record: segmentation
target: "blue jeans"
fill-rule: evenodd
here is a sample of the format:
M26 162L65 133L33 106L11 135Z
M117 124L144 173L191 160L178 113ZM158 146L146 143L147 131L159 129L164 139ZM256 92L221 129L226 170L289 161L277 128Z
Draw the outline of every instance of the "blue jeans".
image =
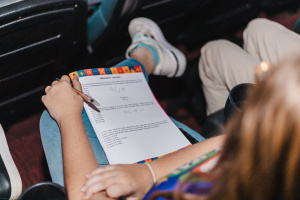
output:
M51 176L52 177L52 181L63 186L64 186L63 165L62 151L61 142L61 137L59 128L55 120L53 120L47 111L44 111L41 117L40 122L40 129L42 142ZM99 141L88 118L86 111L83 108L82 116L83 122L91 145L99 165L100 166L104 166L109 164L105 154ZM177 127L182 129L189 134L198 141L206 140L199 134L185 125L171 118ZM145 70L141 63L136 60L131 58L123 61L115 66L113 67L128 66L133 66L140 65L148 82L148 78Z

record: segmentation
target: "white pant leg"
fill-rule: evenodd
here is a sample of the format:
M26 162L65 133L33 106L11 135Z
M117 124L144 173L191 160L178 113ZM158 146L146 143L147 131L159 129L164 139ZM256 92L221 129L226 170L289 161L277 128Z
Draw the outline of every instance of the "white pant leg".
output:
M273 64L277 64L279 60L280 60L294 51L298 51L300 54L300 35L286 28L280 24L267 19L259 18L251 21L248 25L244 32L243 36L244 40L244 49L255 58L261 61L265 61Z
M209 42L202 47L201 52L201 57L199 61L199 74L203 85L203 89L205 96L207 104L207 113L208 115L220 109L224 108L229 92L232 88L238 84L245 83L253 83L255 74L255 67L261 62L254 58L237 45L225 40L217 40L215 41Z

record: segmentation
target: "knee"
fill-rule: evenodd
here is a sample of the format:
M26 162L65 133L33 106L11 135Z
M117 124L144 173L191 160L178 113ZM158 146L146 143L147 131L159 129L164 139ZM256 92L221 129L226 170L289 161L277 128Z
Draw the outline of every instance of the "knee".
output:
M199 70L206 68L212 67L216 67L218 66L216 63L218 59L223 59L221 58L227 57L227 54L230 53L231 46L233 45L230 41L222 39L218 40L211 41L205 44L201 49L201 56L199 60Z
M214 52L214 53L218 51L222 52L222 50L221 50L224 46L228 45L229 41L222 39L218 39L220 40L214 40L206 43L201 49L201 56L204 55L208 54L212 52Z
M256 18L249 22L245 30L244 31L243 36L245 41L250 40L248 39L253 39L257 38L258 35L265 35L272 31L269 27L273 22L267 19L263 18Z
M222 39L217 40L211 41L205 44L201 49L201 59L206 59L210 56L219 56L227 52L226 49L232 45L232 43L230 41Z

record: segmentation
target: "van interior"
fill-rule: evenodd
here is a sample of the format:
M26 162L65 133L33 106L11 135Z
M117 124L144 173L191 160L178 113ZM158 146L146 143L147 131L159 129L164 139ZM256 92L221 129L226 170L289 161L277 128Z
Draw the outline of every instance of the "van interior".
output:
M223 109L212 116L206 116L206 104L198 72L198 64L201 46L210 40L224 38L232 41L239 45L243 45L242 34L244 28L250 20L260 17L266 18L279 22L288 28L297 32L295 25L300 15L300 2L296 0L203 0L199 1L189 0L55 0L48 1L34 0L27 1L19 0L9 1L5 0L0 2L0 122L4 129L12 156L21 175L24 190L32 185L40 182L51 181L39 133L39 120L42 113L45 109L41 101L45 87L57 78L76 70L91 68L109 67L125 59L125 52L131 41L127 28L130 21L137 17L144 17L152 19L160 26L168 41L173 44L184 53L188 61L186 71L182 77L176 78L170 78L155 76L149 76L149 84L155 96L168 115L187 125L207 138L214 136L222 131L224 118Z

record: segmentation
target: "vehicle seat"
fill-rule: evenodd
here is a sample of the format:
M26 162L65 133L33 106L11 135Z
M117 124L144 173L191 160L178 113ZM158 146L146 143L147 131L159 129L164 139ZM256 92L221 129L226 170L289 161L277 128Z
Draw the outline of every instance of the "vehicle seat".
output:
M242 107L246 104L247 100L247 95L250 89L254 87L254 84L248 83L242 83L244 84L239 84L232 88L229 93L224 109L221 109L212 114L208 116L203 126L202 132L201 135L206 138L209 138L222 134L223 130L224 130L224 126L236 112L242 112Z
M206 119L203 125L202 131L201 134L203 137L207 139L222 134L222 133L224 129L224 109L220 109L214 113L210 114Z
M42 182L33 185L24 190L18 199L19 200L63 200L67 200L67 193L65 188L59 185L52 182Z
M75 64L79 56L86 48L86 30L87 8L86 1L80 0L54 0L48 1L32 0L30 1L6 0L0 2L0 70L0 120L5 120L12 114L18 113L22 114L38 107L43 108L40 98L44 92L44 88L60 75L71 71L71 66Z
M87 29L87 37L88 49L91 54L93 52L93 48L95 48L101 44L106 38L113 29L113 28L117 26L117 25L116 21L126 14L133 6L134 8L137 3L137 1L131 0L102 0L101 4L97 7L92 8L93 12L92 15L88 18Z

